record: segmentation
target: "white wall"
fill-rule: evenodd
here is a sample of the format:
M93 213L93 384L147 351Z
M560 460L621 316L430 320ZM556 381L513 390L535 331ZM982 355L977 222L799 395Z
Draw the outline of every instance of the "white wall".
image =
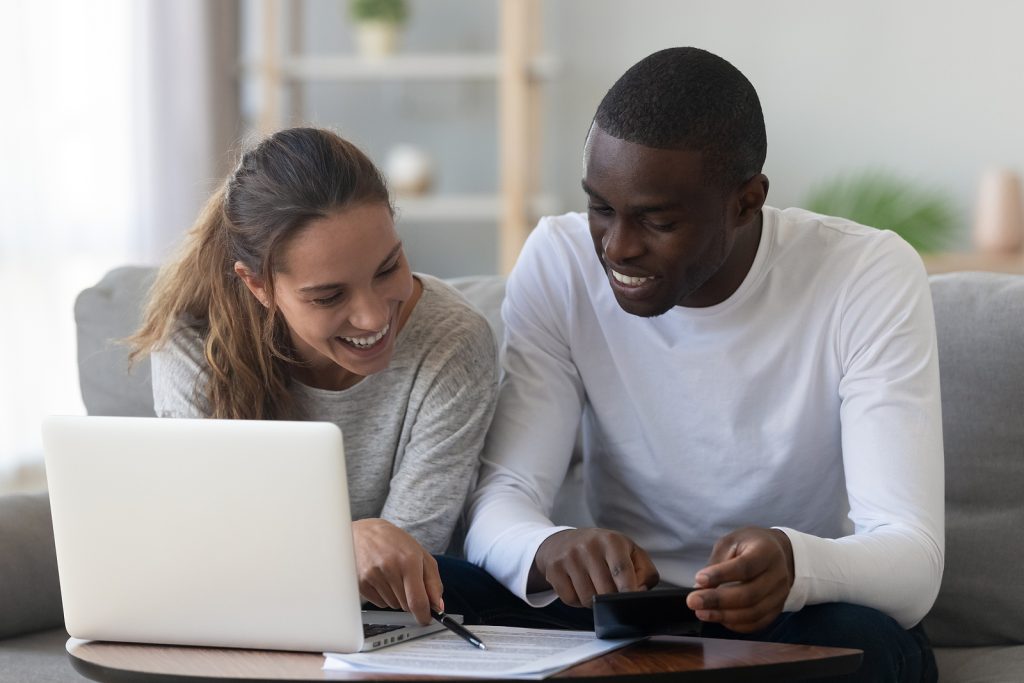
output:
M547 6L547 43L564 61L564 72L548 103L551 146L548 156L549 178L572 206L579 206L580 143L598 102L612 82L635 61L664 46L691 45L705 48L729 60L751 80L761 97L768 133L768 155L765 170L771 181L769 202L778 206L798 205L811 185L836 173L868 167L884 167L947 192L962 210L967 232L980 173L991 164L1024 170L1024 3L1007 0L859 0L855 2L800 0L702 2L694 0L556 0Z

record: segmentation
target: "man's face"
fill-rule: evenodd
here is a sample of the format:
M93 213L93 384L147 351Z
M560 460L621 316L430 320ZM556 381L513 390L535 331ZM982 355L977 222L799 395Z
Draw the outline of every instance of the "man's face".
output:
M739 229L756 214L740 210L739 188L732 192L717 187L707 176L701 152L651 148L615 138L594 125L585 148L583 187L589 198L588 217L595 250L605 269L614 294L623 311L645 317L661 315L676 306L705 307L722 302L735 290L747 272L738 258L730 259Z

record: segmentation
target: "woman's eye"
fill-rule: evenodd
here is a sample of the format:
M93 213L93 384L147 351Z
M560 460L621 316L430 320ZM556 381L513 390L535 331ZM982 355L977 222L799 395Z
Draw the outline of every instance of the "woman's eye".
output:
M338 292L330 296L322 298L313 299L312 303L318 306L328 306L332 304L337 302L342 296L341 292Z
M376 277L384 277L393 273L397 271L401 261L397 260L395 262L378 273Z

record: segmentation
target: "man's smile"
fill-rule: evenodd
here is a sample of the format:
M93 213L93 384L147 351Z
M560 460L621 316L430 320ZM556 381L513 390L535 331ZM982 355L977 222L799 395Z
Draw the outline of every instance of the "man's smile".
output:
M608 268L613 278L619 283L627 287L638 287L647 282L654 280L654 276L630 276L622 273L612 268Z

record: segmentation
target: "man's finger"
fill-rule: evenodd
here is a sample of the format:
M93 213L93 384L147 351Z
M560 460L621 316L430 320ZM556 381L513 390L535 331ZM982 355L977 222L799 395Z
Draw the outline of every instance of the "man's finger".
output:
M605 574L601 580L604 585L615 585L607 571L607 567L602 563L591 568L586 566L573 566L569 568L568 574L576 594L579 607L592 608L593 598L597 591L593 574Z
M696 576L696 583L698 587L715 587L724 583L749 581L767 570L771 563L771 558L767 553L741 552L729 559L709 565L699 571Z
M555 591L561 601L568 606L578 607L582 606L578 595L571 579L566 572L559 570L555 570L545 576L545 579Z
M648 588L653 588L660 581L660 575L653 562L647 552L637 546L635 546L631 556L638 587L642 586Z
M784 603L786 593L784 583L781 577L774 577L769 574L762 574L750 581L727 583L711 589L695 591L688 596L687 603L695 609L717 609L722 610L741 609L767 601Z
M742 633L750 633L768 627L781 611L768 609L766 605L758 605L750 608L735 610L700 610L696 611L697 618L703 621L719 623L731 630Z
M607 575L613 584L611 589L605 589L600 592L629 592L639 590L640 586L633 561L630 555L617 553L606 558Z

